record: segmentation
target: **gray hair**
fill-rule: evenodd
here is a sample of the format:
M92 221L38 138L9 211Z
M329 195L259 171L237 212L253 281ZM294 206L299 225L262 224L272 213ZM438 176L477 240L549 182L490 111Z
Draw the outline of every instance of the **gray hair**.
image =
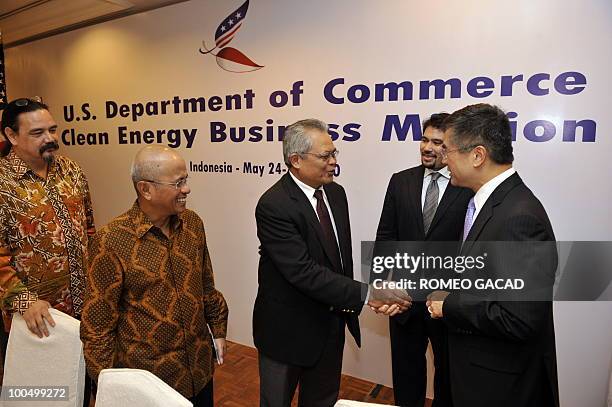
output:
M162 165L168 154L177 154L166 146L152 145L140 149L134 158L131 168L131 178L135 186L139 181L154 180L158 180L161 174Z
M283 140L283 155L285 163L290 168L291 166L290 157L295 154L301 155L309 151L312 147L312 139L307 132L309 130L318 130L327 133L328 131L328 125L323 121L316 119L305 119L296 122L288 126L285 130Z

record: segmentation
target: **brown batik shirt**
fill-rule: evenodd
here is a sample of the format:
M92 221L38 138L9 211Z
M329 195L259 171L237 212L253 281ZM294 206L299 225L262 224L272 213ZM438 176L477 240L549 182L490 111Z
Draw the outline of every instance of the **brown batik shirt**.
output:
M87 180L82 170L74 161L62 156L56 156L49 166L47 177L43 179L32 171L12 150L7 156L0 158L0 304L5 317L9 317L11 312L25 312L33 302L39 299L48 301L51 306L72 316L78 317L82 308L88 240L95 232L92 206ZM5 324L9 323L11 319L5 318Z
M116 218L97 233L91 246L86 298L81 323L81 335L88 372L96 381L101 369L123 367L149 370L187 398L197 394L212 378L213 366L212 340L207 325L215 338L225 338L227 325L228 310L224 297L214 286L212 266L207 247L203 222L195 212L187 210L172 219L170 239L140 210L137 201L128 212Z

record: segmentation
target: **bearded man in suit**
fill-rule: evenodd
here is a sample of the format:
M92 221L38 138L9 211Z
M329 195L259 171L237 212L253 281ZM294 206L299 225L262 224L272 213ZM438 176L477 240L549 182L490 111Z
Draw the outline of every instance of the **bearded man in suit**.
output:
M420 144L421 165L393 174L387 189L376 237L377 242L402 241L424 242L426 247L431 242L459 242L468 201L473 194L469 189L450 185L450 172L442 160L444 137L442 125L449 113L438 113L433 115L423 123L423 134ZM423 301L415 302L410 310L389 319L392 359L393 386L395 403L400 406L423 407L425 401L427 378L426 353L429 339L434 353L435 374L434 379L434 407L450 407L445 326L441 321L430 318Z

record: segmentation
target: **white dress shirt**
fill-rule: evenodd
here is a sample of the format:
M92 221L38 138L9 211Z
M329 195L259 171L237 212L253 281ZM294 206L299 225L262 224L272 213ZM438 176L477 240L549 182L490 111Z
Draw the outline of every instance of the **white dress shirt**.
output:
M304 193L311 204L318 219L317 206L317 200L314 194L316 189L306 184L301 181L290 172L289 174L298 186ZM333 228L334 233L338 247L339 247L338 235L334 218L324 188L320 187L319 189L322 191L323 199L328 211L331 221Z
M439 204L449 183L450 179L450 172L447 166L437 171L440 175L437 181L439 190L438 199L438 204ZM437 172L425 167L421 199L421 208L423 208L425 202L427 189L432 179L431 174Z
M304 193L311 204L318 219L318 214L316 208L317 204L317 200L314 195L315 189L306 184L301 181L290 172L289 174L298 186ZM339 247L338 235L334 218L324 189L325 188L321 187L319 188L322 192L323 198L329 214L338 246ZM370 292L370 287L368 284L368 289L366 294L365 303L369 302ZM342 256L340 253L340 259L342 267L344 267Z
M473 218L474 222L476 221L477 217L481 210L484 205L496 188L504 181L514 174L517 171L512 167L498 175L490 180L486 183L478 190L474 196L475 212Z

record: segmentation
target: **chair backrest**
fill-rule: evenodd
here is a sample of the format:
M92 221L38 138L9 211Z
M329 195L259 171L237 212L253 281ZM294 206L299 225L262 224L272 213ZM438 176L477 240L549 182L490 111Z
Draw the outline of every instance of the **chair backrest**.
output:
M26 394L21 389L25 387L30 387L35 398L9 404L17 406L21 405L28 406L39 404L32 400L44 400L53 401L52 405L66 407L81 407L83 403L85 372L85 364L83 356L83 350L79 335L80 322L66 314L51 308L50 313L56 323L55 327L48 326L50 336L41 338L30 332L23 318L17 312L13 316L5 360L2 393L3 400L17 400L8 396L22 396Z
M121 368L122 369L105 369L101 371L98 380L98 387L96 399L96 407L193 407L192 403L171 387L152 373L146 370Z

